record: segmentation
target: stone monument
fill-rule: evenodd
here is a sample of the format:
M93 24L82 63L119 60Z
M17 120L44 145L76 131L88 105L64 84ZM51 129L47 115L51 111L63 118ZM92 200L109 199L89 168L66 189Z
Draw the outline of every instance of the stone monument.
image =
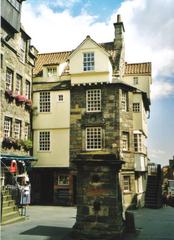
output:
M115 154L107 152L88 152L79 154L74 162L77 167L77 211L76 222L72 230L72 235L73 239L80 240L88 240L97 239L104 240L119 239L122 234L124 230L124 223L122 217L122 200L118 176L119 171L123 162L118 159Z

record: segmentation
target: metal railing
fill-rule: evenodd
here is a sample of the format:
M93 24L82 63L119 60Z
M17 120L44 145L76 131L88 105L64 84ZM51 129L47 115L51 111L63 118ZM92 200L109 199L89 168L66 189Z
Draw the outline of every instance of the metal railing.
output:
M1 163L6 170L7 170L8 176L6 180L5 178L5 182L4 189L9 191L9 192L12 197L12 198L15 202L18 207L20 204L20 190L16 179L14 174L10 172L8 168L5 163L4 164L1 160Z

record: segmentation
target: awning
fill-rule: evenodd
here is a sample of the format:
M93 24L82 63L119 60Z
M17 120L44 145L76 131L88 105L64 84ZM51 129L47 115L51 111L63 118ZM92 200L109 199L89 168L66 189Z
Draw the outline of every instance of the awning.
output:
M8 154L10 155L6 154L1 154L0 156L0 160L4 160L9 161L13 160L20 161L37 161L37 158L32 156L22 156L12 155Z

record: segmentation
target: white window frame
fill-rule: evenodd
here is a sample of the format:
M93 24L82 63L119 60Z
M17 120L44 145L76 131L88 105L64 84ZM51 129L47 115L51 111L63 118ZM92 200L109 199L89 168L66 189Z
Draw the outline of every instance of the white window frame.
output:
M129 149L129 133L127 132L123 132L122 135L122 150L124 151L128 151Z
M22 63L25 63L25 59L26 49L26 42L21 36L20 43L20 51L19 58Z
M88 151L101 150L102 148L102 128L100 127L87 127L86 130L86 134L85 132L86 138L85 138L86 140L86 150Z
M143 151L142 138L142 134L140 133L134 133L134 151L137 152L142 152Z
M51 110L51 96L50 92L40 92L40 112L43 113L50 112Z
M101 89L90 89L86 91L86 111L89 112L101 112Z
M24 139L27 140L29 139L30 133L30 124L29 123L25 123L24 132Z
M50 131L40 131L39 134L39 151L43 151L45 152L50 151L50 141L51 143L50 139L51 141Z
M126 111L124 112L128 111L128 92L127 92L123 90L122 89L121 101L122 111Z
M58 75L57 74L57 66L55 67L47 67L47 76L49 77Z
M123 178L123 191L126 192L130 192L131 190L131 180L130 176L126 175L124 175Z
M133 103L133 112L140 112L140 103Z
M15 91L17 95L21 95L22 93L22 76L18 74L16 76L16 86Z
M58 94L58 96L57 101L60 102L64 102L64 94Z
M20 139L21 137L21 121L17 119L16 118L14 125L14 138L16 139Z
M95 66L94 53L95 52L86 52L84 53L83 54L83 71L94 71Z
M133 83L134 85L138 85L138 79L139 81L138 77L133 77Z
M58 185L69 185L69 176L65 175L59 175L58 178Z
M14 73L12 69L11 71L11 69L7 67L6 72L6 90L12 90L13 82L13 75Z
M12 121L12 119L8 117L5 117L4 120L4 137L10 137L11 135Z
M25 95L27 99L30 99L30 81L26 80L25 83Z

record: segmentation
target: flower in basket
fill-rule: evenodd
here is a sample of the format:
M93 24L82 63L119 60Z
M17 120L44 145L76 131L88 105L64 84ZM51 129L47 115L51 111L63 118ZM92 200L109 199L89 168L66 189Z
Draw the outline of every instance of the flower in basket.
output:
M25 102L26 100L26 96L22 95L17 95L16 97L16 101L19 102Z
M11 137L4 137L3 141L2 142L2 148L9 148L13 147L14 143L15 143L15 139Z
M25 102L26 105L28 106L32 106L32 100L31 99L27 99Z
M15 139L15 141L13 143L13 148L16 149L20 150L21 146L21 141L19 139Z
M28 140L22 140L21 144L22 144L24 150L27 151L31 150L33 145L32 146L32 142L29 138Z

